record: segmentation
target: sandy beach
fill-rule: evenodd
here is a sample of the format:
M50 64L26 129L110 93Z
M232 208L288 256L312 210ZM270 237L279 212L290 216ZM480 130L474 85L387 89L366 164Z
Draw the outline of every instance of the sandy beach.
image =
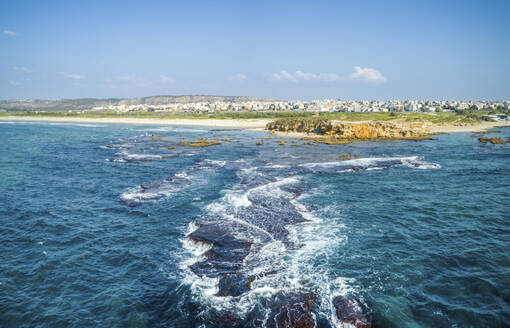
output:
M265 129L266 124L272 121L271 119L246 119L242 120L230 119L166 119L144 118L98 118L76 117L42 117L20 116L5 116L0 118L3 121L31 121L35 122L39 121L46 122L79 123L120 124L159 125L192 126L199 126L225 128L236 128L261 131ZM499 127L510 127L510 122L501 121L499 122L485 122L469 125L457 126L459 125L443 124L429 125L428 128L431 134L440 133L471 132L482 131ZM273 131L272 133L278 136L283 137L299 138L308 135L304 133L290 132L291 133ZM361 123L359 122L350 122L353 123Z
M142 118L97 118L75 117L41 117L19 116L6 116L4 117L0 117L0 120L7 121L33 121L56 122L81 123L93 123L116 124L162 125L193 126L219 127L263 130L268 122L272 121L268 119L248 119L244 120L224 119L164 119Z
M498 122L485 122L469 125L462 126L452 125L444 125L440 124L431 126L430 130L432 134L437 133L443 133L466 132L474 132L487 130L500 127L510 127L510 122L506 121L500 121Z

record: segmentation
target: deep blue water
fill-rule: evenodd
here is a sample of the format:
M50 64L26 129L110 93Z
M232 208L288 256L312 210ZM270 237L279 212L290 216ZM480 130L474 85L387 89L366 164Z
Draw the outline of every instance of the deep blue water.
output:
M318 327L335 327L332 299L340 294L356 300L378 327L508 327L510 318L510 145L481 144L470 132L439 136L435 141L360 142L347 145L304 145L301 139L280 147L274 139L264 140L262 147L254 144L267 133L177 127L2 122L0 128L0 327L228 327L227 314L242 327L261 327L286 300L302 292L314 294L313 314ZM175 144L200 137L235 139L217 146L194 148ZM359 155L357 159L340 161L337 156L348 153ZM510 129L501 129L500 137L510 138Z

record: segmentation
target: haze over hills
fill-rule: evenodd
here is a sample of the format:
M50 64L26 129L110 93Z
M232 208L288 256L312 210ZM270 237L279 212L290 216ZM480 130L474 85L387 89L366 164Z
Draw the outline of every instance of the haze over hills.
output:
M235 96L220 96L198 95L181 95L179 96L153 96L137 98L107 98L103 99L95 98L63 99L52 100L38 99L4 100L0 100L0 109L5 110L44 110L48 111L52 110L56 111L61 110L89 110L95 107L105 106L126 105L159 105L177 103L208 102L217 102L221 101L226 102L255 101L273 101L270 99Z

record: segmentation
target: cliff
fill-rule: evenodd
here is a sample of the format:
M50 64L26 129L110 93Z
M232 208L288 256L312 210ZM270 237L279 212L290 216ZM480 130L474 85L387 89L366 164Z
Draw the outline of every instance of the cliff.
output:
M393 121L389 122L381 121L359 122L348 122L332 121L325 119L280 119L266 125L267 130L272 131L301 133L324 138L335 139L339 139L347 141L358 140L363 140L408 139L413 140L432 139L429 135L429 126L423 122L413 122Z

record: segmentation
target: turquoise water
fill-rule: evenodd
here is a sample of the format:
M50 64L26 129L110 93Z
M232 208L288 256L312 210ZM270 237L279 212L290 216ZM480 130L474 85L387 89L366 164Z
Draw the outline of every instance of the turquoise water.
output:
M263 326L292 294L313 293L315 299L313 310L317 327L338 326L332 305L333 297L343 295L357 300L377 327L508 327L510 319L510 145L481 144L470 132L439 136L435 141L362 142L337 146L292 144L279 146L274 138L257 147L254 140L268 135L262 132L222 131L199 127L178 127L0 122L0 327L182 327ZM186 141L200 137L235 137L233 141L206 148L176 147L182 136ZM360 157L340 162L338 156L349 152ZM510 138L509 129L501 129L500 137Z

